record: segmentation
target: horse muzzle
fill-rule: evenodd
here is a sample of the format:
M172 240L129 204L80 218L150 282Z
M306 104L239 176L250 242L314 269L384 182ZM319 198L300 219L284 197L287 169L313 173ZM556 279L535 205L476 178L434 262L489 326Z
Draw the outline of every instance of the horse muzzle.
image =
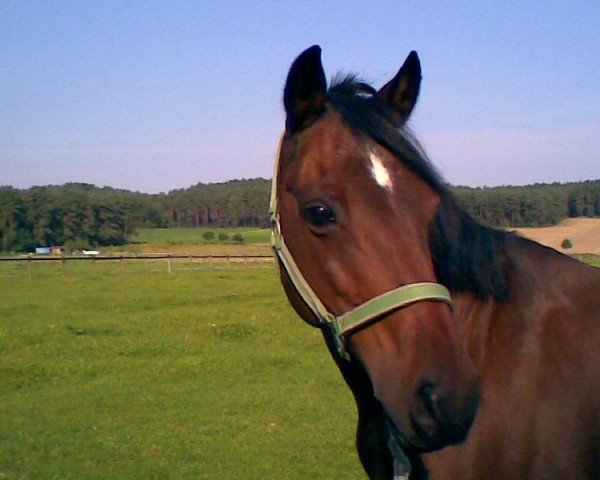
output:
M408 442L413 446L422 451L433 451L449 445L457 444L464 441L475 418L479 402L479 397L477 384L473 384L470 391L463 395L457 392L445 393L441 387L426 383L421 386L416 392L413 405L409 412L409 423L411 434L407 438Z
M400 421L384 407L388 419L387 423L389 433L404 450L419 453L431 452L448 446L462 443L466 438L475 419L479 400L478 390L476 385L465 403L457 410L447 396L441 395L433 385L425 384L418 390L414 405L410 410L408 416L408 421Z
M402 344L402 338L413 340L410 330L395 343L390 337L398 330L384 331L385 321L353 335L352 340L355 355L365 369L372 385L373 394L387 414L401 437L409 447L419 451L431 451L464 441L475 418L479 403L478 377L472 364L460 347L445 341L444 331L437 337L426 336L434 343ZM406 319L402 317L402 325L408 325Z

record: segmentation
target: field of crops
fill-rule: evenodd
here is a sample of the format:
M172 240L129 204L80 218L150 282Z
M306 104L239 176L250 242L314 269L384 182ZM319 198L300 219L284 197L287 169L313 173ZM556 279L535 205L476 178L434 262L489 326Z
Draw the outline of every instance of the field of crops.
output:
M180 271L175 273L127 271L118 275L92 269L85 264L68 265L68 275L61 275L58 264L37 265L32 281L25 276L0 277L0 479L222 479L364 479L354 449L355 408L350 394L325 350L318 332L303 324L287 305L273 265L258 269Z

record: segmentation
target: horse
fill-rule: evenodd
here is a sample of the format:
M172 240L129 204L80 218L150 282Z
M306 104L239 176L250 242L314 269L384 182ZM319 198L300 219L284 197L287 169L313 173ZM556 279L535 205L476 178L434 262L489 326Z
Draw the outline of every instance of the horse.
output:
M286 121L276 159L271 198L272 238L284 292L301 319L321 329L326 344L357 404L356 447L363 468L371 480L412 479L600 479L600 270L512 233L480 224L465 211L432 165L407 125L421 87L421 67L417 52L411 52L397 74L378 91L355 76L337 77L328 87L322 64L320 47L316 45L303 52L291 65L283 93Z

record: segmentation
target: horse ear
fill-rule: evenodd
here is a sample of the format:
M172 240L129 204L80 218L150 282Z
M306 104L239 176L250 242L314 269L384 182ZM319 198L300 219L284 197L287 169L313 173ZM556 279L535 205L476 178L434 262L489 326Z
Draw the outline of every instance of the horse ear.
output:
M286 128L290 132L304 128L311 122L321 115L325 106L327 85L321 61L321 49L317 44L302 52L293 63L289 71L284 91L284 105L286 113Z
M421 78L421 68L419 59L416 51L411 51L407 58L395 77L377 92L376 96L392 107L399 115L401 122L406 122L416 103L420 88Z

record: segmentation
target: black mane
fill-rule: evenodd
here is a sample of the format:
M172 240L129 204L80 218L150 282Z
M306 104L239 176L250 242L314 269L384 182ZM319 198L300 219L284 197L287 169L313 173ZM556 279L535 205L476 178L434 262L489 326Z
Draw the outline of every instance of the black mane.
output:
M480 224L458 205L447 185L431 164L416 140L404 124L399 124L393 110L375 96L376 90L352 76L335 80L327 93L327 105L340 114L349 126L359 134L365 134L390 151L431 186L442 198L430 234L430 247L438 281L454 292L472 291L477 297L484 299L493 298L499 300L507 299L509 293L506 278L506 271L509 263L506 248L507 233Z

